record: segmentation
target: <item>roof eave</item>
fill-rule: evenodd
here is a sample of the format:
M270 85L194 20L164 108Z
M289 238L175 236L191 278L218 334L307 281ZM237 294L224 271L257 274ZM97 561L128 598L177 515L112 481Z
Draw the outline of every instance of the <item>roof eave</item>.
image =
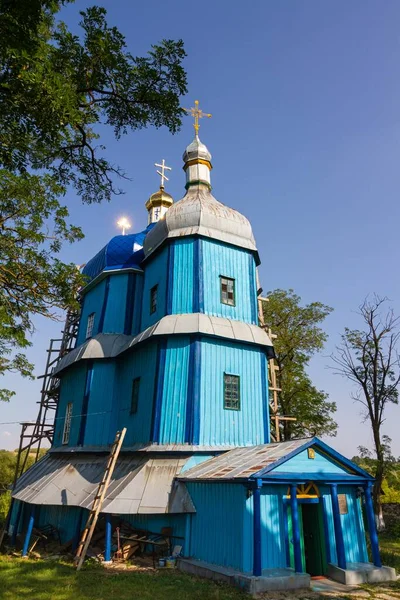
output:
M109 267L105 267L100 273L79 290L79 295L84 295L88 292L105 278L110 275L121 273L128 273L130 272L143 273L143 269L139 266L131 265L126 267L123 265L119 265L117 266Z

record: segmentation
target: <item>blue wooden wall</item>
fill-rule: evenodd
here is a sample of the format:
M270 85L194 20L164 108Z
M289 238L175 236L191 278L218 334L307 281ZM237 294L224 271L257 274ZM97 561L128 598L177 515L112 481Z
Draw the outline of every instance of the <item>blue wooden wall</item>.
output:
M194 295L198 294L199 282L198 270L194 260L195 256L195 247L200 242L194 238L185 238L173 242L170 247L170 253L173 258L170 262L171 273L167 273L171 278L172 289L170 292L170 304L168 312L172 314L182 314L194 312L198 312L198 308L194 311Z
M285 495L287 487L272 485L262 487L260 499L261 519L261 550L262 568L286 568L286 549L283 504L283 496ZM244 549L243 562L243 570L246 572L251 572L253 567L253 498L252 496L246 500L244 506L244 536L243 545Z
M218 455L218 453L215 454L195 454L190 457L181 470L180 473L181 474L198 465L207 460L211 460L214 456Z
M14 500L11 507L11 512L8 530L8 534L12 536L16 528L16 535L23 532L23 528L24 523L23 514L24 507L26 504L18 500Z
M121 519L129 523L136 528L143 529L156 533L160 533L163 527L172 527L172 545L180 545L183 547L182 552L188 557L187 532L187 520L190 515L180 514L133 514L131 515L121 515Z
M262 369L262 360L265 364L266 358L262 351L256 347L239 343L234 344L208 338L203 338L201 342L200 426L200 444L209 445L225 444L235 446L255 445L264 443L269 441L268 425L268 386L266 369ZM224 372L240 376L241 396L241 411L224 409L223 388L223 378Z
M104 311L104 321L102 331L104 333L124 333L125 316L127 301L128 273L121 273L109 276L109 289L104 308L101 309Z
M215 316L225 317L250 323L258 324L256 277L256 267L253 255L249 252L207 239L201 241L202 270L203 280L204 298L203 313ZM224 276L235 279L236 305L232 306L221 303L220 276Z
M109 444L109 431L113 405L113 396L115 372L116 365L114 361L103 360L93 363L93 373L90 387L88 395L88 399L86 423L84 434L84 445L89 446L99 446Z
M88 317L91 313L95 313L94 326L92 335L95 336L98 332L99 325L106 287L106 280L104 279L85 294L83 301L76 345L77 346L86 341L86 332Z
M316 449L315 450L315 458L313 459L309 458L307 449L299 453L288 461L283 463L275 468L273 472L296 473L312 473L333 474L348 473L349 469L340 464L328 456Z
M70 435L68 446L76 446L78 442L83 402L87 372L87 362L81 362L64 372L61 378L59 402L56 414L54 439L53 443L53 447L61 446L64 427L66 408L67 404L73 402L73 408Z
M341 516L342 525L344 540L346 561L351 562L368 562L368 557L366 545L365 529L362 517L361 505L360 500L356 498L356 492L355 488L347 486L338 486L338 494L345 494L347 499L348 513ZM326 486L321 486L320 490L323 500L323 506L326 513L326 522L329 533L328 548L328 557L332 563L337 563L332 505L329 488Z
M167 303L167 299L168 247L164 247L161 251L152 256L145 266L142 311L141 330L145 329L166 315ZM158 285L157 302L157 310L152 314L150 314L150 290L156 285Z
M149 343L130 353L121 357L118 362L116 372L113 406L113 413L110 422L109 441L114 439L116 430L127 427L127 431L123 446L131 446L137 443L150 441L152 413L156 372L157 343ZM132 380L140 376L138 411L134 414L130 414L131 406Z
M131 335L137 335L141 330L142 306L143 295L144 275L139 273L135 274L134 305L132 315L131 331Z
M143 274L139 272L130 272L123 271L116 273L111 273L97 284L84 295L82 302L82 309L76 346L85 342L88 316L95 312L95 317L92 338L99 333L124 333L128 335L134 335L139 333L141 325L142 298L143 292Z
M164 372L164 378L158 442L162 444L177 443L185 443L186 416L186 410L189 385L193 385L193 381L188 382L189 366L190 340L188 336L175 336L168 339L166 350L166 356Z
M84 528L88 515L88 511L80 507L70 506L62 506L42 505L37 509L36 516L36 526L41 527L50 524L57 528L59 530L62 544L78 538L79 536L79 532Z
M235 568L241 570L243 563L243 554L249 551L249 547L244 547L243 540L243 530L245 522L244 513L244 508L246 496L246 490L241 484L223 483L187 482L186 485L197 511L191 518L191 531L190 554L194 558L216 564Z

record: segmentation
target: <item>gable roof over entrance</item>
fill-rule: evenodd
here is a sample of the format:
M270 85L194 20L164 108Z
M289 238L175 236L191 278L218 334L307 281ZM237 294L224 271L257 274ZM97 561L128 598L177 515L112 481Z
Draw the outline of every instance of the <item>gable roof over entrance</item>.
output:
M368 473L320 440L316 437L308 439L303 439L277 443L273 443L245 448L237 448L203 463L185 472L179 479L191 481L196 480L241 480L258 479L283 482L288 481L317 480L332 481L351 481L355 483L373 479ZM310 447L314 452L307 452Z

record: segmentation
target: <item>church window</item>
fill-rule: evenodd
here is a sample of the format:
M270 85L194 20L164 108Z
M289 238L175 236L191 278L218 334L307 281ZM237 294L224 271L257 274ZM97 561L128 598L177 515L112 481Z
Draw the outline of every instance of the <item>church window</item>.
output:
M221 298L221 303L226 304L231 306L235 306L235 280L224 276L220 276Z
M140 377L133 379L132 386L131 403L130 414L134 414L137 412L138 406L139 395L140 381Z
M158 285L156 285L150 289L150 314L152 314L156 312L157 308L157 297Z
M241 407L240 402L240 376L224 373L224 408L231 410L240 410Z
M71 424L72 416L73 405L72 403L68 403L66 409L63 432L62 443L64 445L68 444L70 435Z
M94 327L95 313L90 313L92 314L89 314L87 322L86 335L86 339L92 337Z

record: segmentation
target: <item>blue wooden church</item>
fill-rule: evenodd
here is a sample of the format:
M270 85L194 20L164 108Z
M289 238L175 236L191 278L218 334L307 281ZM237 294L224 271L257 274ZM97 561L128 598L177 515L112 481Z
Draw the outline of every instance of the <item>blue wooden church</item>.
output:
M22 533L26 554L32 528L51 525L59 530L62 542L79 539L100 480L116 431L126 426L128 432L101 512L106 524L105 559L111 559L111 535L120 521L155 533L168 526L183 547L179 568L207 576L224 578L252 591L307 586L311 575L329 575L345 582L392 578L395 572L381 565L371 497L372 477L317 438L271 443L269 423L268 361L273 355L273 344L258 321L257 270L260 261L251 225L243 215L216 200L211 193L211 154L197 135L183 154L187 193L176 204L162 186L146 203L150 222L144 232L113 237L82 269L88 281L81 293L81 312L76 346L58 362L54 375L61 381L52 449L19 479L14 490L9 532L12 538ZM366 536L370 536L372 563L368 557Z

